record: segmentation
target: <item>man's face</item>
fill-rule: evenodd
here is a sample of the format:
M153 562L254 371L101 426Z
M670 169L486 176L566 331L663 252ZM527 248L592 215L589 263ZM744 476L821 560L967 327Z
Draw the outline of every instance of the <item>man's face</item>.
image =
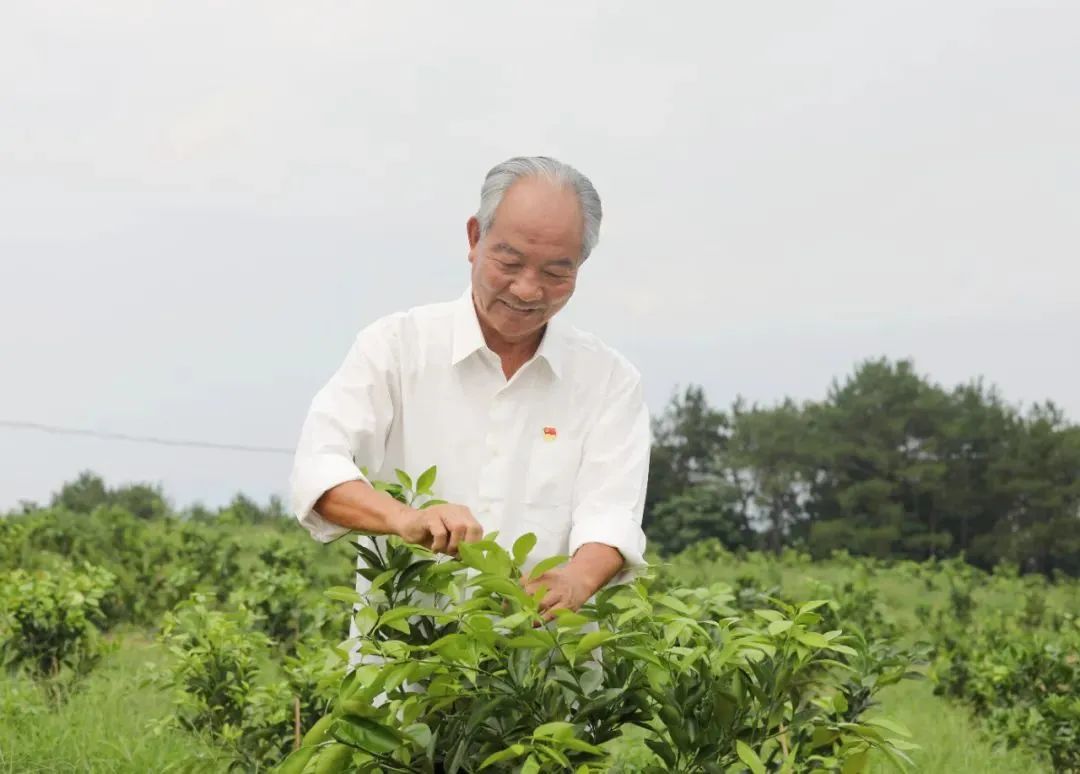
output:
M524 178L514 183L506 192L497 210L491 230L481 238L477 218L471 218L468 225L474 299L481 322L506 342L516 343L534 336L569 300L574 291L581 253L583 222L579 202L572 189L537 178Z

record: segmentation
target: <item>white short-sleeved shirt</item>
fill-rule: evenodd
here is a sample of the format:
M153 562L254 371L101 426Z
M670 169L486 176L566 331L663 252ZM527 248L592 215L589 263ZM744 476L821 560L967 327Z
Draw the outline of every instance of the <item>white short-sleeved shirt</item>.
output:
M651 441L649 418L638 371L619 354L595 338L555 319L549 323L535 356L507 381L497 355L485 345L470 292L455 301L422 306L380 319L360 332L340 368L315 396L302 429L291 478L291 509L317 540L330 541L348 531L313 512L313 505L325 491L348 480L362 480L361 467L375 480L395 481L395 467L415 476L437 464L436 497L469 507L487 532L499 530L499 543L509 548L520 535L531 531L539 538L529 564L556 554L572 555L581 545L595 541L618 549L626 561L620 580L644 565L645 538L641 528ZM358 576L360 591L368 584Z

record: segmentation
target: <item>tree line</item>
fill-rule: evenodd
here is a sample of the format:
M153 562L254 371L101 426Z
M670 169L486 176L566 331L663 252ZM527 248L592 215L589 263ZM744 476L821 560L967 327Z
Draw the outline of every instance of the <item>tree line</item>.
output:
M849 377L833 382L824 400L761 406L738 399L727 410L711 406L702 388L693 385L675 394L663 413L655 419L645 523L651 545L668 554L690 544L713 536L732 549L800 547L819 557L841 549L857 554L918 559L959 555L985 568L1006 560L1027 571L1080 573L1080 428L1050 401L1024 409L1006 403L997 390L978 380L947 389L918 374L911 360L862 362Z
M180 511L174 509L160 485L143 482L129 483L113 487L108 486L102 477L89 470L80 473L75 480L66 482L51 497L48 507L61 509L73 513L89 514L99 507L113 507L126 511L137 518L146 520L172 516L197 522L205 522L227 520L242 524L279 523L289 515L282 500L278 495L271 495L266 505L261 505L242 493L237 493L228 504L211 509L198 502ZM34 513L44 507L35 502L23 500L11 515Z

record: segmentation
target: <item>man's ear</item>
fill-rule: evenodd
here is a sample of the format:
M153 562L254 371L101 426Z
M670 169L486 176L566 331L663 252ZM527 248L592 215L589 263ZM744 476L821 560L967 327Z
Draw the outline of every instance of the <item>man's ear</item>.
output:
M470 260L471 258L471 253L476 247L481 237L481 231L479 222L477 218L474 216L467 221L467 233L470 249Z

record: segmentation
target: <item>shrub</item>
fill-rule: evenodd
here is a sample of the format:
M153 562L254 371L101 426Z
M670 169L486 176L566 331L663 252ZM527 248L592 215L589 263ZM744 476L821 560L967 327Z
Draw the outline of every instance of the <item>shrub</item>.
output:
M225 750L223 757L230 765L252 770L264 769L284 756L293 745L295 703L292 683L288 680L263 679L271 647L269 637L254 629L254 617L245 607L231 612L210 609L207 596L196 594L165 616L161 637L176 660L159 681L173 690L178 712L173 722L194 733L207 737ZM287 666L306 687L315 681L294 665ZM311 658L309 673L317 661ZM308 711L309 716L316 713L313 705Z
M359 605L355 618L360 636L351 655L357 666L344 681L331 713L318 722L281 771L434 771L438 765L451 772L598 770L610 764L610 744L633 725L642 728L655 759L651 771L714 772L739 764L760 772L769 767L863 770L872 747L900 761L909 745L897 736L907 734L886 720L862 718L876 689L909 675L914 657L881 649L837 631L819 631L821 601L737 614L728 586L655 594L644 583L602 590L580 613L561 611L553 623L543 626L536 597L527 596L517 581L532 542L525 535L509 554L490 538L462 546L460 560L440 561L424 550L395 541L360 546L373 577L372 590L362 597L346 587L330 590L334 598ZM556 556L537 565L536 573L565 559Z
M1009 746L1021 746L1047 754L1057 772L1080 771L1080 620L1067 621L1056 631L1028 629L1025 620L1031 613L1025 610L1014 616L987 614L977 616L967 623L940 618L935 622L938 627L939 657L933 672L938 693L966 701L987 723L995 736Z
M104 620L100 602L115 581L113 575L102 568L86 565L79 569L61 565L50 571L12 570L0 577L0 658L7 668L13 670L24 669L36 678L60 679L63 674L73 681L85 676L99 660L103 651L99 629Z
M271 639L281 653L293 655L302 641L321 640L328 636L339 636L347 630L347 616L339 606L331 607L325 598L311 590L309 581L298 571L291 569L256 569L244 586L234 591L229 598L232 605L246 608L254 614L254 624Z

